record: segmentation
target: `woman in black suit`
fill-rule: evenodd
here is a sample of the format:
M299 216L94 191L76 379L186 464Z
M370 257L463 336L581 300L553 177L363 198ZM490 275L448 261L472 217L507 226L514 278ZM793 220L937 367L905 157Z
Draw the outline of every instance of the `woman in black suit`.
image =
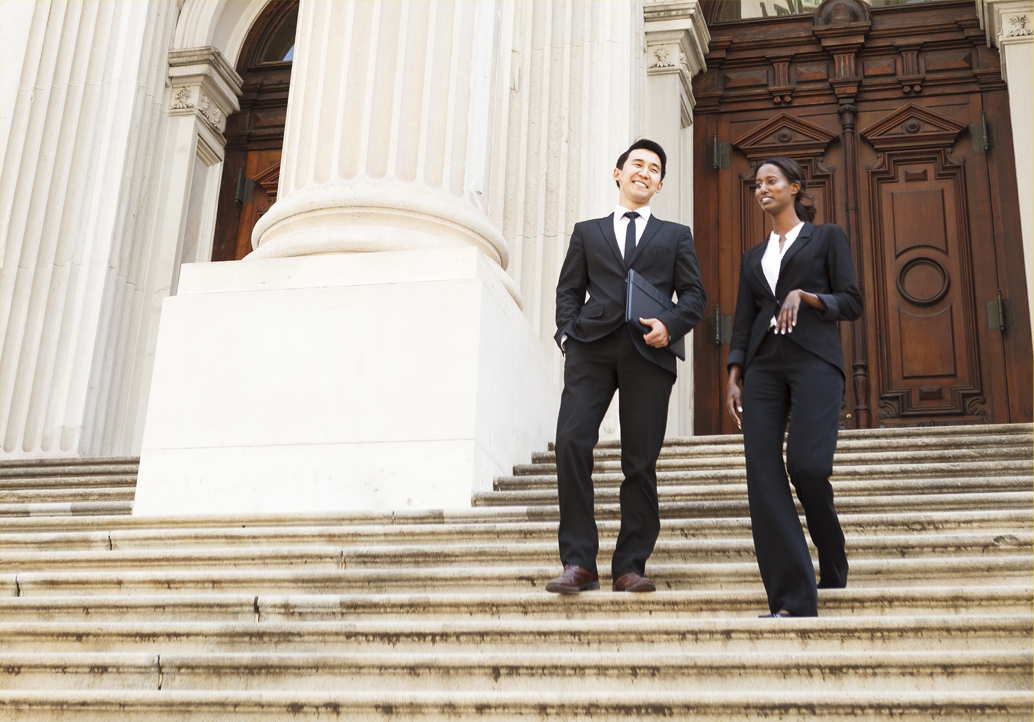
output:
M757 166L755 196L774 226L768 239L742 256L738 294L728 368L727 408L744 433L749 506L756 554L772 617L817 616L817 589L846 587L848 568L844 536L836 513L830 481L844 387L843 355L836 321L858 319L862 306L847 240L839 225L811 225L815 210L801 202L806 183L799 165L787 158L773 158ZM821 582L816 584L815 572L788 483L787 472L804 510L810 535L818 551ZM783 460L784 431L786 435L786 464Z

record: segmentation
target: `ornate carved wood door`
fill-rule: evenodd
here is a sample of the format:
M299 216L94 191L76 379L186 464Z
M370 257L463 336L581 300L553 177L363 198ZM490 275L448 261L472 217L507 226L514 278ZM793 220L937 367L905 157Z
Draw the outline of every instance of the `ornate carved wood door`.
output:
M696 236L705 283L712 301L710 326L695 339L696 433L736 433L723 407L728 347L720 317L734 312L740 256L770 232L749 188L755 162L774 155L793 157L805 169L818 214L816 222L837 222L848 232L866 305L861 321L841 325L847 386L841 420L845 428L1022 421L1031 420L1031 350L1007 103L996 52L987 49L970 5L953 2L872 10L856 0L827 0L813 16L713 24L708 72L696 80L695 138L699 149L696 170ZM1005 329L989 326L989 311L997 308L999 292L1006 303ZM983 149L982 117L991 128L991 148Z
M236 68L243 80L243 95L240 101L241 110L228 117L226 133L227 142L219 200L212 261L239 260L252 251L251 236L256 222L276 200L297 20L298 1L271 2L256 21L244 45Z

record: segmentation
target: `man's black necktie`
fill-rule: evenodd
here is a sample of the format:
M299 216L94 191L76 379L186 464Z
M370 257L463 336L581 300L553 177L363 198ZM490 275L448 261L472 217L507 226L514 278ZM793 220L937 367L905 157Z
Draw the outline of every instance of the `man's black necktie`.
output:
M635 219L641 215L636 212L630 211L622 216L628 219L624 247L624 261L627 266L630 262L630 260L636 246L636 226Z

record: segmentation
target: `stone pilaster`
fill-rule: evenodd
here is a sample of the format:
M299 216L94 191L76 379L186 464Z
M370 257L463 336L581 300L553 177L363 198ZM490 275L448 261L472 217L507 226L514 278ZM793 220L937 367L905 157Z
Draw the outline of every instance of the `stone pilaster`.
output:
M705 68L705 58L710 38L699 3L694 0L681 0L674 2L649 3L644 7L647 75L645 135L661 144L667 153L667 171L662 190L653 200L651 207L662 218L693 226L693 168L694 148L692 128L694 97L692 91L692 78ZM687 360L681 364L669 411L668 435L683 436L692 434L693 404L692 345L689 341Z
M291 98L286 126L278 201L254 228L252 259L349 252L388 251L475 246L503 269L510 262L507 244L480 206L488 165L491 55L495 6L491 3L326 1L302 0Z
M1029 0L976 0L982 24L987 36L988 45L999 48L1003 80L1008 84L1010 112L1019 193L1021 224L1027 280L1028 302L1034 331L1034 199L1029 190L1034 171L1034 88L1030 79L1034 66L1034 8Z

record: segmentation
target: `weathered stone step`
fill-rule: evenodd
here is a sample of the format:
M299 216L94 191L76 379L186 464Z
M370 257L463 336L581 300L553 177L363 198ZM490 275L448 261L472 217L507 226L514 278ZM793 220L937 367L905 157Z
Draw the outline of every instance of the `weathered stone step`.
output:
M369 568L416 568L430 566L546 565L557 558L557 542L519 542L510 544L488 544L440 543L432 545L302 546L254 548L237 546L84 551L4 552L0 555L0 566L6 572L75 570L120 570L300 568L320 569ZM979 533L974 534L920 534L847 537L847 552L850 559L971 557L1032 554L1032 538L1011 533ZM658 541L650 560L656 563L718 563L755 560L754 543L750 537L718 539L666 539ZM613 553L614 538L601 539L600 552L604 557Z
M31 551L217 547L244 545L250 547L313 545L474 543L479 542L509 543L555 541L557 536L557 522L526 522L522 523L444 524L417 524L393 526L300 526L169 528L52 532L4 532L0 537L0 551ZM1034 529L1034 515L1029 509L887 514L840 514L841 524L847 536L917 533L1031 533ZM743 516L716 519L662 519L660 539L712 539L750 536L750 520ZM597 522L601 537L618 535L619 521L607 519Z
M768 604L762 588L738 589L731 591L669 591L653 594L618 594L607 592L558 597L541 591L500 593L294 594L176 594L42 597L34 596L4 598L3 619L8 622L126 622L142 619L173 622L195 621L228 622L269 621L344 621L386 617L461 619L480 618L552 619L756 617ZM819 598L823 616L1018 615L1031 613L1034 595L1030 586L855 588L820 590Z
M128 515L132 513L133 501L85 501L81 502L6 504L0 507L0 517L64 516L71 517L94 515Z
M123 474L101 474L90 476L35 476L10 478L4 474L0 483L0 490L6 491L21 490L78 489L86 489L98 487L124 487L135 489L137 477L136 472Z
M913 479L908 481L880 479L854 480L831 480L838 504L845 497L878 494L885 496L922 494L926 495L1015 492L1029 492L1034 487L1030 475L1016 476L990 476L983 477L950 477ZM692 478L675 477L673 473L662 482L659 478L657 492L661 504L694 500L710 500L747 499L747 486L745 480L729 479L723 480L717 476ZM535 485L541 487L522 490L498 491L474 495L475 505L521 506L522 505L557 505L556 481L549 486L549 477L522 477L540 480ZM615 503L623 477L618 475L593 475L596 504Z
M157 516L139 517L120 515L10 517L3 520L2 532L35 533L156 529L205 529L230 526L251 529L296 526L333 526L367 528L373 526L396 526L407 528L412 525L509 524L557 522L558 508L553 506L477 506L466 509L431 510L399 510L388 512L337 512L294 514L277 513ZM1030 510L1034 505L1034 491L1014 492L955 494L900 494L837 499L837 509L840 514L900 514L984 510ZM745 497L735 501L670 502L660 505L662 519L690 519L747 517L748 511ZM618 518L618 504L599 504L596 518L603 520Z
M1021 480L1029 481L1034 473L1034 462L1026 461L983 462L970 464L914 464L835 467L830 480L836 490L842 485L875 484L874 489L902 492L906 492L918 484L945 483L955 482L976 487L980 482L995 479L1012 480L1012 484L1019 485ZM737 484L746 484L745 469L709 469L658 471L658 490L671 486ZM556 474L498 477L494 482L494 491L555 489L558 484ZM623 480L623 474L619 471L596 471L592 476L595 488L616 488Z
M85 488L13 490L7 489L0 490L0 503L5 504L76 503L89 502L132 502L135 497L135 487L110 488L106 487L87 487Z
M0 694L0 709L8 720L31 722L112 722L162 721L237 720L329 719L362 722L401 719L417 721L476 719L488 722L520 720L591 720L605 722L626 722L631 719L686 719L725 722L729 720L798 720L804 717L822 718L823 722L856 722L860 719L901 722L926 722L935 718L940 722L1014 722L1030 718L1030 693L1025 691L952 691L908 692L880 691L846 692L833 696L821 692L709 693L686 691L653 694L646 698L631 699L622 691L517 693L459 692L333 692L158 691L5 691Z
M5 459L0 462L0 476L32 475L38 472L44 475L67 473L71 474L82 473L109 473L103 469L136 469L139 464L139 457L97 457L93 458L67 458L49 459L11 460Z
M1029 614L991 616L833 617L778 619L728 618L724 619L484 620L360 620L347 622L137 623L0 623L0 648L5 652L122 652L159 651L163 654L207 652L247 653L375 651L420 652L433 640L436 651L493 650L512 654L531 651L570 652L642 652L644 644L659 657L669 652L762 653L924 651L1030 651L1034 622Z
M231 569L120 571L71 571L0 573L0 596L86 595L235 592L257 595L268 594L356 593L375 594L405 592L492 592L541 590L560 571L558 562L537 566L432 567L393 569ZM850 585L859 588L898 586L1003 585L1029 584L1034 568L1030 555L991 555L980 557L893 559L859 559L851 564ZM647 572L661 590L722 590L761 587L756 562L743 562L682 564L649 564ZM599 567L602 585L609 584L609 568L601 557Z
M958 448L947 440L939 442L944 448L933 449L900 450L895 447L884 450L837 451L834 461L834 473L842 466L911 464L993 462L1009 460L1031 460L1032 452L1030 443L975 448L971 447ZM687 456L676 453L677 449L666 449L657 462L658 471L693 469L742 469L745 465L744 454L702 455ZM514 476L556 474L555 460L542 458L531 464L514 466L513 472ZM620 454L618 450L608 450L594 456L594 468L595 472L620 471Z
M885 652L877 656L864 652L793 654L717 654L677 652L659 656L647 653L451 653L141 654L96 653L90 654L6 654L0 665L0 685L6 689L16 686L19 690L71 689L148 690L233 690L245 686L249 691L354 689L396 691L577 692L587 688L604 689L617 684L634 693L680 692L688 687L700 692L779 691L789 685L798 691L835 693L893 686L900 692L932 691L1031 690L1031 653L970 651L966 652Z
M945 437L959 440L1005 434L1022 434L1028 436L1034 435L1034 423L1009 423L1005 424L987 424L881 428L869 429L839 430L838 441L872 440L883 439L913 441L911 440ZM720 444L742 442L742 434L684 437L674 437L666 440L670 445L710 443ZM620 445L618 440L602 441L600 446L611 447Z
M904 446L911 448L934 447L939 444L950 444L954 449L969 446L985 446L1021 444L1034 445L1034 424L1001 424L995 425L873 429L863 430L841 430L838 435L837 449L871 449L892 448ZM695 454L697 449L707 449L706 453L725 454L729 447L738 447L738 453L742 454L743 438L741 434L685 437L673 437L665 440L661 455L673 453ZM620 440L599 441L594 452L598 454L620 449ZM548 451L532 454L533 462L555 460L551 443Z

